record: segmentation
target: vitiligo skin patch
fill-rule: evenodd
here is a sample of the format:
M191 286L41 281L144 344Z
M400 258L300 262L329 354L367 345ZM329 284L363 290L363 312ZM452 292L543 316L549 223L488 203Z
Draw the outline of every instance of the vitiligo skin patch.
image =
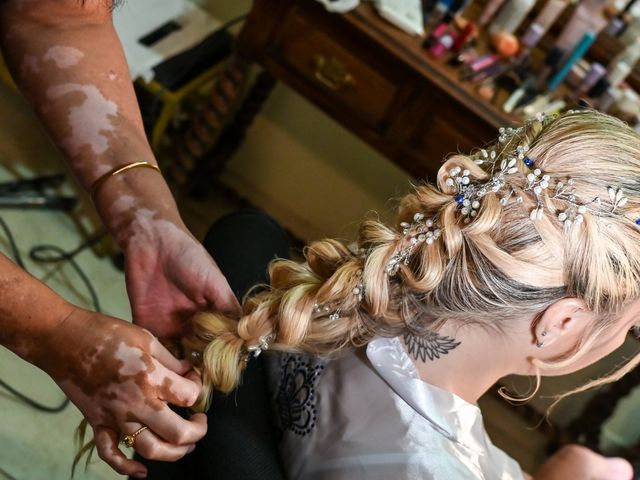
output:
M112 121L117 115L118 109L115 103L105 98L98 88L92 85L84 85L73 83L52 86L47 89L47 97L53 100L61 98L74 93L80 93L85 97L80 105L73 106L69 109L68 120L71 130L71 135L62 141L62 146L72 158L78 156L84 147L89 147L94 154L99 155L103 154L109 149L109 138L106 134L115 130Z
M84 56L84 53L77 49L72 47L60 46L53 46L47 51L43 57L43 61L53 61L60 68L65 69L77 65Z

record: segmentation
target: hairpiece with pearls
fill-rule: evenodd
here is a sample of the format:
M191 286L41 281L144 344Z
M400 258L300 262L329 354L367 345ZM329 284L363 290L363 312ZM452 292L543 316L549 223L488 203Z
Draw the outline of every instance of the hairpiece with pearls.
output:
M403 222L400 225L405 239L409 239L409 244L403 249L393 255L387 263L386 271L389 276L393 276L397 274L401 264L408 265L413 251L421 242L429 245L440 238L441 231L438 225L437 217L425 219L424 213L416 213L413 218L413 223Z
M543 123L552 117L540 114L526 122L522 127L514 128L508 127L499 129L498 149L481 149L474 161L477 165L488 165L482 167L492 175L489 180L478 183L472 181L471 172L458 166L452 168L447 174L444 185L449 188L455 188L455 200L465 224L469 224L478 214L482 204L482 199L489 193L501 193L500 204L505 207L513 197L518 204L524 203L523 194L533 194L535 205L529 213L530 220L534 222L543 218L546 204L544 198L564 201L567 207L555 213L555 218L562 223L565 230L584 222L584 214L589 213L599 217L618 216L627 219L625 215L618 212L628 201L620 187L614 186L608 187L610 207L603 210L602 200L597 197L586 203L581 201L577 195L573 179L559 180L554 183L550 175L542 171L528 155L531 146L525 139L511 151L506 147L533 122ZM413 251L421 243L431 244L440 237L440 229L436 217L427 220L423 224L424 214L416 213L412 224L405 222L400 224L404 236L411 238L409 245L393 255L387 265L387 273L393 277L398 271L401 264L408 265ZM525 173L525 181L517 193L513 187L505 191L506 177L517 173L522 169ZM640 217L634 223L640 227Z

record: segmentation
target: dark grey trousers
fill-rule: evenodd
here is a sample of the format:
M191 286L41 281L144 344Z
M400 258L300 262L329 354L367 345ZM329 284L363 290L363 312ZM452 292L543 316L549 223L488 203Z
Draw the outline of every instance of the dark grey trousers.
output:
M147 466L149 480L255 480L283 480L271 418L271 413L264 372L263 357L250 361L244 374L242 383L230 396L215 392L208 415L208 432L193 452L177 462L159 462L140 459ZM228 281L235 294L240 298L252 287L259 283L267 283L267 264L275 258L288 258L290 245L289 237L274 220L258 210L243 210L224 217L215 222L205 238L204 245L215 260ZM180 411L185 417L189 412Z

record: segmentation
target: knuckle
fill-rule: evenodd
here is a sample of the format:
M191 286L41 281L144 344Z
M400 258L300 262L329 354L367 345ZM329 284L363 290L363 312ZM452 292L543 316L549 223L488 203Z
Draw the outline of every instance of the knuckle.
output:
M186 431L184 430L177 430L173 435L173 443L177 444L178 445L182 445L186 443L188 443L188 435Z
M100 448L95 449L97 450L98 457L105 462L109 464L110 464L111 456L107 454L107 453L104 449Z
M143 443L137 451L140 455L147 459L158 459L159 455L159 451L157 446L152 443Z

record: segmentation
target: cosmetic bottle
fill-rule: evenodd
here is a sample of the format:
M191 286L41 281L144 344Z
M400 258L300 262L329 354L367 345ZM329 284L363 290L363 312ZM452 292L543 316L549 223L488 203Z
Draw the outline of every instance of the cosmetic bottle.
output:
M582 59L597 37L596 33L589 31L587 31L571 53L569 57L562 67L551 78L548 83L548 87L549 91L554 91L561 83L569 73L575 64Z
M540 112L544 111L547 106L551 103L551 99L549 95L540 95L536 97L532 101L524 106L523 110L524 116L531 117Z
M571 69L569 73L564 80L566 85L573 91L583 82L586 77L588 71L590 67L589 63L586 60L582 59L574 65Z
M610 69L619 62L623 62L633 68L640 58L640 38L636 38L634 42L629 44L618 54L613 58L609 64Z
M619 36L626 26L625 21L621 18L616 17L611 19L604 30L607 35L611 37L615 37Z
M583 95L594 87L598 81L599 81L605 76L606 72L606 68L600 63L594 62L591 66L581 84L576 88L575 93L575 97L579 97Z
M630 23L619 38L620 42L626 45L630 44L635 42L640 35L640 19L636 19Z
M450 30L450 26L448 22L442 22L434 28L431 32L425 39L422 44L422 47L427 50L438 44L440 38L444 35Z
M469 45L476 38L478 34L478 30L476 25L473 21L468 21L460 30L459 34L456 39L451 50L456 53L460 51Z
M434 8L431 12L426 18L424 28L427 33L443 21L443 19L454 3L454 0L438 0Z
M521 37L521 49L518 58L521 62L538 43L546 33L553 23L555 22L567 5L567 0L549 0L532 23Z
M572 52L578 44L584 37L587 32L591 32L596 35L607 25L607 20L603 14L603 10L606 0L583 0L576 8L560 35L556 41L555 46L562 49L566 52Z
M555 73L559 67L562 60L565 54L564 50L554 47L549 51L544 60L544 64L539 73L536 84L536 90L540 91L544 89L547 79Z
M525 18L535 4L536 0L509 0L509 2L504 6L490 26L489 31L491 33L501 32L514 33L515 31Z
M444 25L448 28L446 30L429 49L429 53L435 58L439 58L450 50L453 46L457 38L458 34L449 24L439 24Z
M505 58L516 56L520 50L520 43L517 37L511 33L503 32L497 32L492 34L490 40L491 44L495 51Z
M497 63L499 63L501 59L501 56L496 54L486 54L464 65L460 73L460 80L465 81L477 75L481 71L491 67Z
M543 29L543 34L547 32L553 23L557 20L568 4L567 0L548 0L548 1L537 16L532 23L532 25L539 25Z
M628 123L632 123L640 111L640 98L634 90L629 88L624 90L621 96L614 103L610 109L610 114L615 116Z
M533 80L531 77L529 80L525 81L522 85L512 92L512 93L504 103L502 106L503 111L507 113L512 113L515 108L521 101L524 97L527 92L533 85Z
M610 68L606 76L611 85L617 87L628 77L632 70L632 67L627 63L623 61L619 61Z
M544 28L540 25L533 23L529 27L523 35L520 40L521 44L521 50L519 58L521 58L529 54L531 50L540 40L544 36L545 32Z

